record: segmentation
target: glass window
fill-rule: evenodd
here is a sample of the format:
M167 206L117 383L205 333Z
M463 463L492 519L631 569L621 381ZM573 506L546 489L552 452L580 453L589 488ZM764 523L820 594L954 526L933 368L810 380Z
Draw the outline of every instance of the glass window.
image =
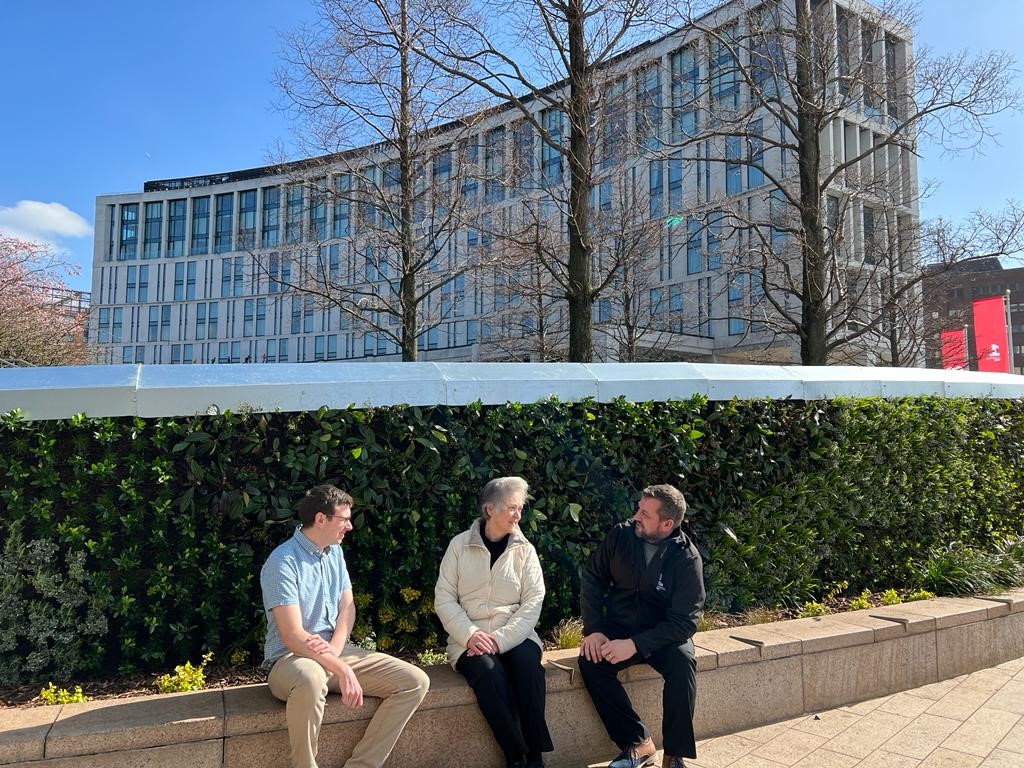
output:
M194 361L193 344L183 344L183 364L192 364Z
M326 354L325 336L321 335L314 336L314 361L321 361L325 360Z
M255 301L252 299L246 299L244 302L243 337L249 337L253 335L254 329Z
M664 215L664 164L662 160L651 160L649 167L649 210L651 218L658 218Z
M233 288L232 295L237 296L243 295L244 289L244 256L235 256L233 266Z
M117 307L113 308L112 315L111 342L118 343L122 341L122 330L123 308Z
M291 318L290 333L295 334L301 333L302 325L302 299L298 296L292 296L291 303Z
M181 344L172 344L171 347L171 357L170 362L173 366L173 364L180 364L181 360Z
M206 322L206 315L207 305L204 303L197 303L196 308L195 333L195 340L205 340L207 327Z
M718 269L722 266L721 249L722 223L724 216L721 211L712 211L707 214L707 243L708 269L712 270Z
M216 215L214 249L214 253L225 253L233 250L232 240L233 214L234 197L233 193L216 195Z
M289 358L289 341L286 337L279 340L278 349L278 362L288 362Z
M741 158L741 139L737 136L728 136L725 138L726 160L726 195L734 195L738 194L742 191L741 178L741 164L738 162Z
M218 338L219 302L209 302L208 309L208 338L212 340Z
M121 205L121 228L118 260L134 260L137 256L138 228L138 215L139 207L137 203Z
M149 265L142 265L139 267L138 298L138 303L148 303L148 281Z
M696 135L698 124L698 114L697 110L700 78L700 57L695 47L689 47L673 53L671 58L672 76L672 140L678 142L684 138Z
M144 364L145 360L145 347L140 345L135 347L135 358L134 362L137 364Z
M311 296L304 297L303 318L303 333L311 333L313 329L314 302Z
M209 253L209 227L210 201L209 197L192 198L191 252L192 256Z
M310 190L310 225L311 237L320 242L327 240L326 196L325 179L313 180Z
M636 98L636 112L635 116L637 140L641 142L650 149L656 149L659 143L662 108L662 93L659 65L650 65L636 74L635 94Z
M303 187L299 184L293 184L288 187L287 196L286 242L290 244L302 242L302 223Z
M338 338L337 334L327 335L327 360L336 360L338 357Z
M764 143L762 137L763 121L759 119L751 122L749 129L750 136L749 141L749 158L750 164L747 168L747 178L748 188L754 189L764 184L765 177L763 169L764 157Z
M100 308L98 315L98 330L97 341L100 343L110 343L110 308Z
M332 233L334 237L348 237L350 230L350 201L349 197L351 186L351 175L346 173L338 175L336 182L333 228Z
M267 187L262 189L262 223L261 246L265 248L278 245L279 239L280 195L280 187Z
M126 303L136 303L137 275L138 268L133 265L127 266Z
M739 88L740 78L739 69L734 54L737 37L737 30L735 25L719 30L719 37L710 41L710 77L712 98L721 108L732 109L739 107Z
M218 363L226 364L231 362L230 353L230 343L225 341L218 344Z
M160 309L160 306L151 306L149 309L148 342L157 342L159 333Z
M239 249L251 249L255 246L256 224L256 189L239 192L239 230L238 234L239 240L238 245Z
M260 298L256 300L256 325L255 332L256 336L261 337L265 335L266 331L266 298Z
M158 259L160 255L163 202L146 202L145 207L145 222L143 252L143 259Z
M552 143L542 142L541 151L541 166L542 184L546 187L556 186L562 182L561 153L556 147L562 143L562 111L555 109L549 109L542 112L542 124Z
M194 300L196 297L196 284L197 262L191 261L187 262L186 281L186 289L185 296L186 300Z
M169 341L170 334L171 314L171 305L164 305L159 309L161 310L160 329L160 341Z
M702 230L701 223L696 218L687 218L687 274L696 274L703 270L701 246L702 246Z
M232 290L233 262L231 258L226 258L221 261L222 266L221 271L221 286L220 295L222 298L232 296Z
M185 273L185 262L179 262L174 264L174 277L173 298L176 302L184 300L185 290L184 291Z
M168 227L166 256L170 258L185 256L186 217L187 203L186 199L170 200L168 206Z
M133 361L133 356L134 350L132 346L124 346L122 352L122 364L131 364Z
M486 203L496 202L504 199L504 155L505 133L504 127L498 127L488 131L485 135L484 157L486 182L484 199Z

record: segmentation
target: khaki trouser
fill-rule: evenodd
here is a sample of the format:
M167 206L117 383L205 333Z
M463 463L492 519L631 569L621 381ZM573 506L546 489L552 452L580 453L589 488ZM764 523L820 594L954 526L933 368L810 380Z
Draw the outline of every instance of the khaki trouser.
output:
M429 686L429 677L418 667L382 653L370 652L350 644L343 649L341 659L352 668L365 694L383 699L347 763L345 768L380 768L386 761L404 727L425 696ZM274 664L268 678L269 689L276 698L286 702L286 716L289 735L292 768L317 768L318 737L324 712L327 692L340 693L340 681L336 675L327 673L316 661L288 653Z

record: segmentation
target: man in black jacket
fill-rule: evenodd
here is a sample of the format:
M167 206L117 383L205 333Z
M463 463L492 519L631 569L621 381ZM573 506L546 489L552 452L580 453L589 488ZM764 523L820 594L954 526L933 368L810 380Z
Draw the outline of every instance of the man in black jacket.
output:
M609 764L609 768L637 768L652 764L656 750L650 732L634 709L617 675L620 669L647 662L663 676L663 744L665 751L663 768L682 768L684 757L696 758L693 718L696 689L696 666L692 641L705 601L701 558L694 543L679 529L687 507L682 493L671 485L655 485L644 489L634 518L614 527L585 565L581 589L584 636L580 651L579 670L608 734L622 752Z

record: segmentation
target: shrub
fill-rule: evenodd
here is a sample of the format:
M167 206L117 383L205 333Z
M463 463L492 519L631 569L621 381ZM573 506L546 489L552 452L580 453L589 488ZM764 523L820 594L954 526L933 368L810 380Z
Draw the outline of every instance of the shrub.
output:
M755 607L749 609L743 613L743 623L752 625L770 623L779 619L777 612L765 607Z
M890 588L884 591L881 596L881 601L883 605L894 605L902 603L902 599L895 589Z
M174 674L164 674L156 679L155 683L160 693L173 693L203 690L205 683L205 668L213 656L213 652L208 652L202 656L202 661L198 667L194 667L189 660L183 665L175 666Z
M922 589L917 589L907 594L905 598L905 602L910 602L933 599L937 596L928 590Z
M861 610L870 608L872 604L870 600L871 594L870 590L864 589L860 595L852 599L851 600L849 606L850 610Z
M849 576L856 591L877 583L939 591L918 577L920 564L952 540L988 554L1024 533L1024 401L926 399L710 402L697 398L659 403L597 402L370 408L144 419L131 417L24 422L14 413L0 418L0 540L39 549L30 569L12 555L0 569L0 677L41 683L87 674L162 669L211 649L222 659L239 649L259 659L265 627L257 573L267 554L293 531L292 505L311 484L334 482L355 496L355 530L344 543L357 599L356 638L369 638L380 650L435 648L440 632L429 591L447 542L474 519L477 493L488 478L517 473L530 480L534 501L520 525L538 550L548 590L538 629L546 635L561 618L578 613L580 568L613 524L628 517L642 487L659 481L676 483L688 496L693 529L709 556L705 571L709 610L738 611L752 605L800 604L815 597L821 586ZM24 630L31 616L48 641L36 656ZM1005 558L993 571L1000 582L1014 575Z
M54 683L50 682L47 686L40 691L40 697L46 705L80 703L88 701L88 697L84 695L81 685L76 685L72 692L64 688L56 688Z
M13 685L48 675L65 681L78 673L95 671L98 667L101 645L108 628L107 621L90 596L93 578L85 569L85 552L67 552L62 559L57 545L49 540L23 541L20 524L16 522L8 528L6 541L0 556L0 685Z
M831 609L823 603L812 601L808 601L803 604L797 614L797 618L819 617L832 613Z
M553 638L556 645L559 649L568 649L577 648L581 646L583 639L583 621L579 618L574 617L561 620L555 627L553 633Z

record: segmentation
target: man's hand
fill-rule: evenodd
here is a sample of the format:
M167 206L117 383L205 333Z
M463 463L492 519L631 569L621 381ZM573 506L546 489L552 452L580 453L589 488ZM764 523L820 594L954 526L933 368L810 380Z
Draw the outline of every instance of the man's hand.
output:
M623 639L621 640L610 640L604 643L601 647L600 652L603 658L609 662L615 664L626 661L636 655L637 651L635 644L632 639Z
M487 654L497 654L499 650L497 643L494 637L480 630L476 630L469 638L467 651L469 656L477 656Z
M600 632L595 632L584 637L580 649L580 655L584 656L587 660L596 663L602 661L602 647L609 642L607 636Z
M331 652L337 654L331 645L319 635L315 634L310 634L305 640L306 648L312 653L318 654Z
M339 678L341 695L343 703L347 706L354 709L360 708L363 703L363 692L360 684L350 666L339 660L340 664L340 668L337 673Z

